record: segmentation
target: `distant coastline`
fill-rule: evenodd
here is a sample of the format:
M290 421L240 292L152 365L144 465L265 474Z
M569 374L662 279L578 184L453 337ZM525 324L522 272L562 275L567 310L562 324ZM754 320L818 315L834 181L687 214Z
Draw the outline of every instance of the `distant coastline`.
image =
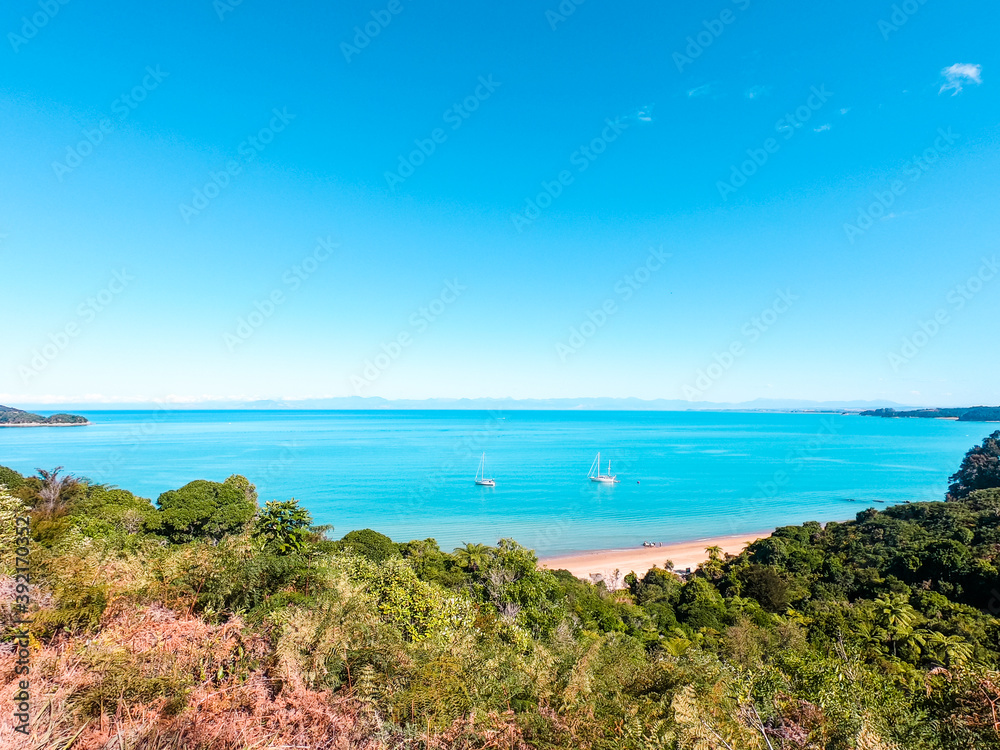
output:
M764 398L743 402L723 402L603 397L549 398L454 398L390 399L374 396L368 397L352 396L323 398L232 400L219 399L195 401L78 402L65 401L60 408L90 411L144 411L153 410L174 412L231 410L240 411L541 411L691 412L796 413L858 414L863 411L887 408L905 410L919 407L884 400L822 401ZM52 404L26 403L26 408L44 409L52 408Z
M52 414L48 417L19 409L0 405L0 427L35 427L56 426L60 427L71 426L80 426L92 424L85 418L78 415L63 413Z
M934 419L967 422L1000 422L1000 407L976 406L978 407L933 409L921 409L902 411L898 411L892 408L883 408L861 412L861 416L869 416L885 418L917 418Z

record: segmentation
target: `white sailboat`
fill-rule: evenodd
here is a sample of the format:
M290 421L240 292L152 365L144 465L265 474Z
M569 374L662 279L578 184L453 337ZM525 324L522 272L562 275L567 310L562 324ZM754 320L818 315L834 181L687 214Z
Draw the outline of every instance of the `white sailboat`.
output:
M481 486L495 487L495 480L492 478L487 478L486 473L485 453L484 451L475 479L475 484Z
M599 451L594 461L588 474L591 481L595 482L611 484L620 482L615 475L611 473L611 465L609 460L606 474L601 474L600 459Z

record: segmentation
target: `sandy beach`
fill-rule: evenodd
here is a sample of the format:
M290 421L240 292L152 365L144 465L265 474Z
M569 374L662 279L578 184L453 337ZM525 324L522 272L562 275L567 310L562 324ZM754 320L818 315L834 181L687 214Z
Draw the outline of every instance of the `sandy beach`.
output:
M579 578L588 579L594 574L601 574L609 579L617 568L622 576L632 571L641 576L655 565L662 567L666 560L671 560L678 571L689 567L694 568L708 558L705 549L712 546L720 546L724 553L737 554L753 541L769 536L772 529L743 535L734 535L700 539L691 541L665 544L661 547L589 551L541 558L539 562L541 567L552 569L567 569Z

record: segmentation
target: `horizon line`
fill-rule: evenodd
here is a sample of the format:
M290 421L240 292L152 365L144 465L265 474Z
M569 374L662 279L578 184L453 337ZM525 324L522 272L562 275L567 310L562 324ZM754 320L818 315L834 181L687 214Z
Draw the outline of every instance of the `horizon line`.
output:
M395 407L401 410L431 410L445 405L465 408L495 404L540 410L620 410L613 407L631 405L630 411L767 410L774 411L831 409L840 410L863 410L879 408L921 409L973 408L987 403L943 406L939 404L905 404L885 399L815 399L760 397L745 401L689 401L682 399L623 397L536 397L524 398L502 397L439 397L390 399L378 396L334 396L287 398L259 398L219 397L183 398L177 397L116 399L94 395L80 399L71 397L9 398L10 394L0 394L0 404L23 409L73 408L97 411L121 411L146 407L179 410L200 408L215 410L263 409L270 405L277 410L386 410Z

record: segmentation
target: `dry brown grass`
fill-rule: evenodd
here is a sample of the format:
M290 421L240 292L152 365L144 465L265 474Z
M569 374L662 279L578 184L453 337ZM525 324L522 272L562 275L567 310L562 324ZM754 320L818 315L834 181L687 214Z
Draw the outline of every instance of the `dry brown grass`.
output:
M34 722L31 742L13 731L7 720L0 727L0 748L72 748L76 750L159 750L163 748L307 748L328 749L378 747L366 740L355 701L288 684L270 676L266 659L270 647L261 635L249 634L238 618L216 626L190 615L154 605L137 610L122 609L107 613L99 633L93 636L64 637L33 647L30 681ZM7 718L13 713L12 697L18 678L14 673L14 655L0 654L0 712Z
M156 604L136 608L119 601L108 608L96 635L59 636L44 644L33 641L30 689L33 719L31 739L15 733L7 720L0 724L0 750L298 750L364 750L465 748L528 749L512 713L461 719L442 732L404 737L349 692L309 689L301 679L290 678L263 634L249 630L238 617L216 626L190 614L185 607L178 611ZM0 714L9 717L13 712L12 698L18 678L14 673L14 654L0 654Z

